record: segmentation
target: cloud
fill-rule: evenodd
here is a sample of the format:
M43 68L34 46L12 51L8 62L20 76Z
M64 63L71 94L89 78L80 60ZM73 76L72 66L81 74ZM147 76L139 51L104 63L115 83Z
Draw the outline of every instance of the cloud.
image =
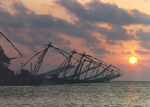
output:
M122 51L121 53L125 55L131 55L131 52L129 51Z
M80 19L89 21L94 22L101 22L113 24L120 25L140 24L146 25L150 25L150 15L148 15L139 11L135 9L134 10L130 10L130 12L128 12L128 11L118 7L118 6L111 4L107 3L103 3L97 0L93 0L92 2L86 3L86 5L84 6L79 3L75 0L60 0L56 2L68 9L68 11L69 11L74 14Z
M20 2L15 2L12 7L13 7L15 11L16 9L18 13L19 12L21 14L27 14L25 13L30 12L29 9L28 9Z
M140 43L143 48L150 49L150 32L146 32L141 29L137 31L136 34L136 35L139 39Z
M87 47L92 51L97 54L105 54L105 53L109 54L112 52L110 52L104 48L98 48L100 42L96 37L92 35L94 32L98 32L104 36L108 44L112 44L114 45L119 41L125 41L132 40L133 36L127 33L127 30L120 25L114 24L109 24L111 28L113 29L109 30L105 28L99 27L92 21L91 22L81 18L77 21L73 23L70 23L62 19L59 19L50 15L39 15L35 13L27 8L20 2L14 2L12 6L13 8L16 12L15 14L11 14L7 11L2 9L0 9L0 29L8 35L11 40L13 40L18 43L23 45L27 45L31 49L35 51L35 47L38 45L39 46L44 44L50 41L54 43L65 47L68 48L71 43L70 41L64 38L60 35L66 35L66 36L79 38L85 40L86 46ZM90 13L84 9L86 8L77 2L72 0L67 2L73 2L68 6L70 6L78 12L80 12L77 14L84 12L86 12ZM76 10L76 7L78 7L79 10ZM68 5L70 3L68 3L64 5ZM110 5L111 7L110 3L105 5ZM91 48L91 47L95 47L96 48ZM96 2L95 0L93 3Z
M17 42L19 42L19 43L32 46L39 45L43 44L49 40L53 41L51 42L63 43L69 44L69 41L65 40L64 38L60 36L60 34L64 34L68 36L77 37L85 40L87 46L96 46L99 42L100 41L95 38L97 37L92 36L90 31L89 30L89 29L91 25L87 23L80 22L76 22L75 24L70 23L64 20L56 18L50 15L38 15L33 12L25 7L21 2L14 2L13 5L14 10L15 8L16 13L12 15L8 11L1 9L0 10L0 29L3 31ZM22 38L26 36L28 36L33 41L27 41L26 38Z
M106 37L106 42L110 44L114 44L118 41L124 41L131 40L133 36L127 33L126 29L119 25L114 24L110 24L111 27L112 25L112 29L108 31L108 30L104 28L98 27L92 22L84 20L82 18L77 21L73 24L61 19L56 18L50 15L38 15L33 12L25 7L21 2L14 2L13 6L14 10L15 8L16 14L13 14L13 15L6 11L2 9L0 11L0 15L3 17L0 17L0 28L14 39L15 41L26 45L26 44L34 46L35 45L41 45L45 42L49 40L62 44L69 44L69 41L65 40L64 38L59 35L62 34L66 34L64 35L80 38L84 40L87 46L97 46L100 42L96 37L92 36L93 32L98 32ZM77 2L73 0L67 2L71 2L70 6L75 10L77 6L78 7L76 11L76 12L80 12L78 14L83 12L87 12L83 6ZM30 39L30 41L27 41L27 38ZM105 4L109 6L111 4ZM104 7L106 6L103 3ZM93 4L89 4L87 5L91 5ZM64 3L66 3L65 0ZM92 2L93 3L97 1ZM100 2L99 2L99 3L103 4ZM66 5L70 3L65 4Z
M96 54L102 54L100 55L104 54L103 55L112 53L104 48L94 48L90 50Z
M142 55L149 55L150 53L149 51L136 50L135 49L135 53Z
M134 39L133 35L129 34L128 34L126 29L119 25L112 25L111 24L112 28L111 30L107 30L106 28L96 28L99 33L105 35L107 43L112 44L114 44L118 41L124 41L133 40Z

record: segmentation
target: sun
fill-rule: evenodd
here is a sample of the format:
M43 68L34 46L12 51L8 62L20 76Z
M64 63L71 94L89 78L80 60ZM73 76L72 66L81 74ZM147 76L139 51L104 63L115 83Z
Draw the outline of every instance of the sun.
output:
M129 60L130 63L133 64L137 63L137 58L135 57L130 57Z

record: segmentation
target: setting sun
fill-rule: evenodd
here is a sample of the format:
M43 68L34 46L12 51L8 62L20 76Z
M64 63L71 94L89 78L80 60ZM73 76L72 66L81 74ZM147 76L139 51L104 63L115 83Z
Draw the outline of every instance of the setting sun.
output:
M130 63L133 64L137 63L137 58L135 57L130 57L129 60Z

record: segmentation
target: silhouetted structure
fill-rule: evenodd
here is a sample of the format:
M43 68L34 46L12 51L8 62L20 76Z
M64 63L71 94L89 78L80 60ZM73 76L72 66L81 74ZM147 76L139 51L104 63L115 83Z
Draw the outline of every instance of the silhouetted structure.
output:
M108 65L101 60L98 59L85 53L80 53L76 51L73 51L69 53L62 49L55 47L50 43L46 45L46 47L41 50L37 52L32 56L21 66L19 74L15 75L14 72L8 69L8 66L13 58L11 59L7 57L4 53L4 51L0 46L0 85L40 85L44 83L47 84L61 84L84 83L107 82L111 80L121 76L122 75L121 70L112 65ZM56 69L45 72L47 73L39 74L39 72L41 67L44 59L49 49L53 49L55 50L62 55L65 59ZM18 53L22 58L23 56L19 51L4 34L1 33L12 46ZM30 63L32 64L30 71L26 70L25 71L25 67ZM34 65L31 63L32 61L35 57L39 57Z
M8 69L8 65L10 64L10 60L4 53L4 51L0 45L0 85L4 84L8 85L6 84L12 84L14 72Z
M76 83L82 83L103 82L107 82L111 80L121 76L122 74L120 70L116 67L112 65L108 65L101 60L98 59L85 53L80 53L76 51L73 51L69 53L64 50L58 48L49 43L45 48L39 51L29 58L30 59L26 61L21 68L22 69L29 63L33 60L34 57L38 56L38 60L37 61L33 67L32 72L31 70L32 75L43 78L44 81L48 81L45 83L51 84L49 83L57 84ZM65 57L65 59L56 69L49 71L46 73L38 75L38 73L40 69L45 56L47 53L48 49L50 49L50 48L55 50L61 54Z

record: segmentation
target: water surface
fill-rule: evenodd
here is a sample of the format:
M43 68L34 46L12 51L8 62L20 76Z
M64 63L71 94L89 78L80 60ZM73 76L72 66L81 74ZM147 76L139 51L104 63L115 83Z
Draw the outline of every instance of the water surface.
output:
M1 86L0 89L0 106L5 107L150 107L150 82L112 82L110 83L104 83L84 84L64 85L41 86L33 87L35 86Z

